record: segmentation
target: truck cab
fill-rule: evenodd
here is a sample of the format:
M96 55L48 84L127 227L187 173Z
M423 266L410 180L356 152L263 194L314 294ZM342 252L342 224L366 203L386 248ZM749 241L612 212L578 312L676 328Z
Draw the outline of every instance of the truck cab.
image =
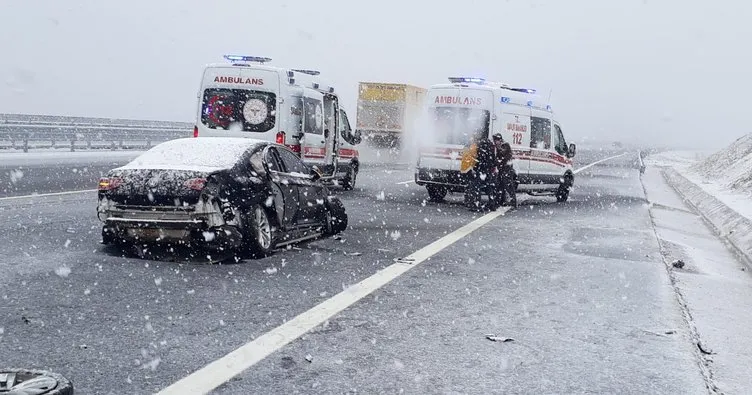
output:
M471 145L473 136L479 135L490 139L493 134L500 133L513 149L513 165L518 191L536 195L555 195L558 201L566 201L574 181L572 162L576 148L574 144L567 146L562 127L557 120L549 104L545 103L532 89L511 87L506 84L487 82L481 78L463 77L452 77L449 84L434 85L428 90L426 107L429 129L426 134L427 138L420 150L415 175L416 184L426 187L430 198L437 201L443 200L447 192L463 192L469 180L460 172L460 155Z
M228 63L207 65L204 70L198 95L197 121L194 130L194 137L203 136L242 137L261 139L287 145L308 165L318 167L322 173L322 180L341 183L348 176L353 159L349 158L340 165L340 146L346 137L350 142L358 140L350 128L343 128L343 111L340 107L338 96L333 86L327 84L320 79L320 73L314 70L281 68L267 65L271 58L239 55L225 55Z

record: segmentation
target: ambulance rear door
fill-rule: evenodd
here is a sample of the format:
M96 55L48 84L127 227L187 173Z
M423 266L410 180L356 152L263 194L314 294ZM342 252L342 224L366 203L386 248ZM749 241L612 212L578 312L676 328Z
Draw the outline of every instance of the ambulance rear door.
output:
M422 146L419 167L459 171L460 163L460 152L471 145L474 135L479 133L485 138L489 138L489 133L491 129L491 111L493 107L493 93L489 90L485 90L459 87L455 88L432 88L427 95L428 105L427 109L428 131L420 137Z
M280 82L278 73L273 70L251 67L229 66L213 66L205 69L199 96L197 123L198 136L247 137L275 141L280 121L278 114Z

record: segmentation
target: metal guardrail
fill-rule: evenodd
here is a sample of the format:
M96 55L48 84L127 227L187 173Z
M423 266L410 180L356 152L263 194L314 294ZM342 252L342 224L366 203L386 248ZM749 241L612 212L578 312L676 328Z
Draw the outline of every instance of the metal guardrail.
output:
M81 149L147 149L154 144L191 135L193 124L180 122L112 119L12 114L0 114L0 149L8 149L28 151L37 148L60 148L74 150Z

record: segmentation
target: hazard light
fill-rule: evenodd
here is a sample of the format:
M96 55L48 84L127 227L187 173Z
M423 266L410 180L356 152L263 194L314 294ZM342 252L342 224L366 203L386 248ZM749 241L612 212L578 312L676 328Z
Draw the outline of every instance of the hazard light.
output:
M449 81L452 83L476 83L480 84L485 82L485 78L473 77L449 77Z
M107 191L115 189L122 184L122 179L114 177L108 178L109 177L100 178L98 185L98 191Z
M194 138L197 138L199 135L199 131L197 126L194 126L193 135Z
M276 143L279 144L284 145L285 143L286 137L284 132L282 131L281 131L276 134Z
M241 55L224 55L224 58L232 62L249 62L264 63L269 62L273 59L266 57L251 56Z

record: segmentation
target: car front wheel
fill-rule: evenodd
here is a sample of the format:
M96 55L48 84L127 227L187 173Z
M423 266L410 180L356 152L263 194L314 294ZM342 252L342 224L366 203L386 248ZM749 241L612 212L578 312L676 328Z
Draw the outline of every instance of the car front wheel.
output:
M346 230L348 223L348 217L344 206L339 198L333 196L328 199L326 206L326 220L327 222L325 230L325 234L328 236L334 235Z

